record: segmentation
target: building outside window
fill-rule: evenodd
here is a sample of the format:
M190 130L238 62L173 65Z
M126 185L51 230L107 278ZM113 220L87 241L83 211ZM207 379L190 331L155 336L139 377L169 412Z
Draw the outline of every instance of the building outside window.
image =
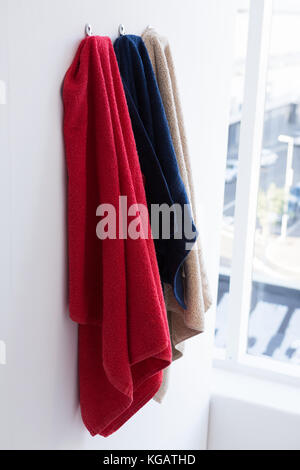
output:
M236 51L232 83L232 96L229 129L220 256L220 267L215 344L218 350L217 355L238 362L241 353L248 359L253 357L268 361L263 363L276 371L276 364L281 363L300 368L300 50L300 6L298 1L276 0L271 7L267 2L257 2L250 8L250 1L242 1L237 14ZM248 152L246 141L250 132L254 138L258 136L257 146ZM252 176L247 192L243 185L243 175L251 168ZM247 248L243 257L238 258L243 242ZM234 337L236 333L243 335L239 345ZM254 203L254 212L250 211ZM242 128L244 120L244 135Z

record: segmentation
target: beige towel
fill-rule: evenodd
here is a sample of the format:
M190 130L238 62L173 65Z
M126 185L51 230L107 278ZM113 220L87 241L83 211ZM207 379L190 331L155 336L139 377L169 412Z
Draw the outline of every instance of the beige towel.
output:
M195 224L198 230L196 215L196 208L191 169L182 113L177 86L174 67L169 45L167 39L157 34L153 28L148 27L142 35L151 60L158 84L166 114L177 159L181 175L190 201ZM173 352L173 360L177 359L182 356L183 350L181 342L204 331L204 315L211 304L211 296L204 264L200 240L198 235L197 244L188 256L184 264L186 310L182 309L177 302L170 285L164 285L164 292L168 315ZM168 377L156 397L159 402L164 397Z

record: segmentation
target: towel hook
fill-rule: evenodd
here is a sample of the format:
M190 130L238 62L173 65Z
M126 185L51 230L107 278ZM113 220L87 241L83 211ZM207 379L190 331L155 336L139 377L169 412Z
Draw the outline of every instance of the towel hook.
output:
M120 37L121 36L122 36L126 34L124 25L122 24L120 24L118 29Z
M90 24L86 24L85 28L85 32L87 36L92 36L92 28Z

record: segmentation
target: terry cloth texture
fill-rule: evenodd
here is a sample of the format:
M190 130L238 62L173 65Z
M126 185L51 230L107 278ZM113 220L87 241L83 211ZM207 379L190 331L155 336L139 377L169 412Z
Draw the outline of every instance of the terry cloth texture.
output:
M192 208L193 218L197 225L195 197L193 183L192 173L186 136L182 111L173 61L169 44L166 38L162 37L152 28L148 27L142 36L148 52L156 77L165 110L180 171ZM169 321L173 351L173 360L182 356L181 342L195 335L204 331L204 316L212 302L203 256L200 238L198 235L195 248L186 259L184 265L184 271L185 275L184 282L185 297L187 306L186 310L182 309L176 300L172 291L169 286L165 286L164 292ZM162 386L158 394L162 399L166 387Z
M119 216L119 195L127 196L128 208L133 204L147 205L140 167L125 96L113 47L110 38L93 36L83 40L65 77L63 89L64 113L64 134L68 176L68 236L69 258L69 298L71 318L79 324L79 372L80 402L83 421L92 435L99 434L107 436L114 432L156 393L162 381L162 369L171 363L171 348L165 307L153 240L143 237L145 229L141 223L141 238L135 239L107 238L101 241L96 235L96 226L100 219L96 215L96 209L101 203L110 204L115 208L118 227Z
M160 231L159 238L155 240L155 244L161 278L163 282L170 284L175 297L182 308L186 308L183 280L182 265L186 257L189 253L197 237L196 229L193 222L188 197L180 174L162 101L153 70L145 45L140 36L126 35L120 37L115 41L114 46L124 87L136 143L142 171L145 179L145 187L149 211L156 204L166 204L170 207L175 203L180 210L182 217L175 216L171 218L170 239L164 239ZM184 228L190 228L191 236L186 236ZM156 228L152 214L151 214L152 229ZM181 232L182 236L177 237Z

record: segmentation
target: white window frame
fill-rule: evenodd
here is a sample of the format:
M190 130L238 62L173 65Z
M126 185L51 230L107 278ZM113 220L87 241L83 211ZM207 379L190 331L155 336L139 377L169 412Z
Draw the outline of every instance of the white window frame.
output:
M256 223L257 202L260 174L260 161L264 123L265 103L270 39L273 13L273 0L250 0L248 39L243 104L239 148L239 163L236 193L235 216L235 231L234 235L227 324L227 341L226 350L216 349L214 365L228 368L235 371L293 383L300 385L300 367L265 357L251 355L247 353L248 324L251 298L254 247Z

